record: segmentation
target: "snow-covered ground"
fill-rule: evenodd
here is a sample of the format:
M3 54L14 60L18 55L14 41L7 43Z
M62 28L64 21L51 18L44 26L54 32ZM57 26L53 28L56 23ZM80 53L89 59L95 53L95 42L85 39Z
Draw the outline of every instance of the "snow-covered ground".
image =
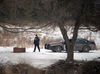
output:
M31 65L38 68L42 68L48 66L49 66L54 63L58 61L59 60L65 60L67 57L67 53L63 52L59 53L61 52L52 52L51 50L41 49L41 53L40 51L39 53L37 48L35 53L34 51L33 53L33 48L26 48L26 52L24 53L13 53L13 47L0 47L0 63L3 63L5 65L15 64L22 63L30 64ZM91 51L87 53L84 53L74 52L74 59L77 60L83 60L87 61L94 60L95 59L96 61L99 56L100 58L100 50L94 50L96 51Z

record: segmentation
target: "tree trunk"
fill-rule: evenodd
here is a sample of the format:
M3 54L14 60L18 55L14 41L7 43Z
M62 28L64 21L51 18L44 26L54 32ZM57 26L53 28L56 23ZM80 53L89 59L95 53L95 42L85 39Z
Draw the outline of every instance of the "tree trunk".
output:
M70 42L68 38L67 32L64 27L63 17L61 20L58 24L64 39L67 46L68 51L67 58L66 60L69 61L73 61L74 55L73 56L73 51L75 43L77 37L78 31L80 25L81 19L85 5L85 0L83 0L83 2L81 6L81 9L77 17L76 16L76 21L74 27L72 40Z
M64 27L64 23L62 22L60 22L59 25L59 27L63 36L63 40L64 39L67 46L68 53L67 56L68 61L73 61L73 47L74 45L70 42L68 37L67 32Z
M73 61L73 53L74 43L70 42L68 37L67 32L64 27L64 24L63 23L59 23L59 27L63 36L63 40L64 39L67 46L68 53L67 56L67 61Z

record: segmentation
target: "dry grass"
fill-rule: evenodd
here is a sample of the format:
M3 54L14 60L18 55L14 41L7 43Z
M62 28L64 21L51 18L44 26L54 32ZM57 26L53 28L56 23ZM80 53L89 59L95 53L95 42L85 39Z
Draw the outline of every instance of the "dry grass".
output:
M18 34L18 33L17 34L14 34L14 33L9 33L9 32L4 31L3 34L0 36L0 46L15 46L15 47L26 47L29 48L29 47L33 47L35 45L33 44L34 40L31 40L34 39L35 36L35 33L30 36L30 34L26 34L26 35L29 35L30 37L27 36L27 37L25 37L23 36L24 34ZM58 39L49 38L47 35L42 38L41 38L42 37L41 34L38 34L39 38L40 38L40 48L43 48L44 45L45 45L45 43L56 42L56 41L60 41L61 40L60 38ZM29 37L27 38L27 37ZM33 37L32 36L33 36ZM32 38L31 37L32 37Z
M48 73L55 74L100 74L100 62L94 61L84 62L86 61L78 61L68 62L64 61L60 61L56 63L48 68Z
M0 64L0 74L100 74L100 62L94 61L85 62L83 61L76 61L70 62L59 60L61 61L59 61L56 63L52 65L51 66L44 69L40 69L34 68L34 67L27 64L22 64L14 65L6 66L2 66L2 64Z
M96 61L91 61L84 63L84 65L78 70L77 74L100 74L100 62Z
M31 66L27 64L17 64L19 65L14 65L6 66L2 66L0 69L0 74L45 74L42 72L45 72L41 69L42 70L32 67L34 66Z

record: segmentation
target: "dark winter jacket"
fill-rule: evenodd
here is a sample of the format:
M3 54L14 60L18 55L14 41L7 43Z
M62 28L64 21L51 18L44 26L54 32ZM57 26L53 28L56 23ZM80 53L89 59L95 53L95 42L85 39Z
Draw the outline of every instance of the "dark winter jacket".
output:
M40 41L39 37L35 37L34 39L34 43L35 45L39 45L39 41Z

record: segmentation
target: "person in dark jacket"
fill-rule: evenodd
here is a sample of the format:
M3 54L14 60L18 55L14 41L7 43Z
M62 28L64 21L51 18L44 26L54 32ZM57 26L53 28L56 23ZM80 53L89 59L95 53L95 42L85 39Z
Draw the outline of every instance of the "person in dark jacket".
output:
M40 53L40 49L39 44L40 40L38 36L37 35L36 33L34 40L34 45L35 45L33 53L34 52L35 52L37 46Z

